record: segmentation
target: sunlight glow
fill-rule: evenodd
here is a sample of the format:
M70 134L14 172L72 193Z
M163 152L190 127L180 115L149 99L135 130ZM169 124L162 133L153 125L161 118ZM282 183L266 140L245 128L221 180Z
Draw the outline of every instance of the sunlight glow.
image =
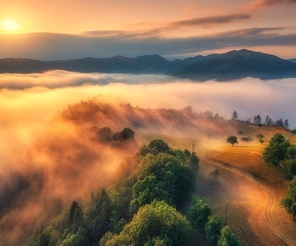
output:
M18 24L15 20L7 19L5 21L4 19L1 23L1 26L4 31L9 32L15 32L18 28Z

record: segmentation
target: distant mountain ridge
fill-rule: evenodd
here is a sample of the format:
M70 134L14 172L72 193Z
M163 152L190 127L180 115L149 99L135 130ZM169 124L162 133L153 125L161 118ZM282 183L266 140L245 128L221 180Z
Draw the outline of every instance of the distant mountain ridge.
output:
M31 73L42 72L50 70L63 70L81 72L119 73L148 74L164 74L184 78L204 81L210 79L215 79L220 81L238 79L246 77L255 77L263 79L268 79L296 77L296 63L291 60L285 60L273 55L242 49L244 50L236 50L221 54L216 54L205 56L190 57L182 60L178 59L173 61L169 61L158 55L145 55L132 58L121 56L116 56L109 58L95 58L89 57L78 59L64 60L44 61L22 58L17 59L9 58L0 59L0 73Z

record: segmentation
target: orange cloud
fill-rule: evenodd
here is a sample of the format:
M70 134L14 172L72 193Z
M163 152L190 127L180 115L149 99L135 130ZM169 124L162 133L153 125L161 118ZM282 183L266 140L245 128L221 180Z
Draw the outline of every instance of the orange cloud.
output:
M197 6L191 6L184 8L183 11L188 12L194 12L199 10L201 9Z
M296 4L296 1L294 0L280 0L282 1L274 0L254 0L256 1L252 1L249 6L250 6L251 9L256 9L254 10L264 7L268 7L277 5L288 4Z

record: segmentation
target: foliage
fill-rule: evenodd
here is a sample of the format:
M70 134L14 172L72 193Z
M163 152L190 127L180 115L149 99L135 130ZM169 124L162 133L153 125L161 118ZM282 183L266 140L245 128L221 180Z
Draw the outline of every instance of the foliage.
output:
M177 206L186 199L194 189L195 178L192 171L179 159L169 154L164 153L160 153L156 155L148 154L141 161L137 176L137 180L133 187L132 200L132 211L135 212L139 207L152 202L154 199L159 200L165 200L168 204L177 205Z
M219 240L221 233L222 228L222 224L221 220L218 216L212 215L211 214L208 218L208 221L205 225L205 232L208 243L211 246L216 246Z
M292 177L296 175L296 159L289 159L291 160L287 160L285 164L286 171L288 175L288 177Z
M152 140L148 145L149 153L151 153L155 155L159 153L169 153L171 149L170 148L168 144L162 140L160 139L155 139L157 140Z
M262 139L266 137L261 133L258 133L256 136L261 144L265 141Z
M199 229L203 231L208 220L208 218L212 213L210 208L208 204L203 198L199 197L195 197L193 200L192 204L189 209L188 212L188 217L190 222L193 229Z
M232 115L232 120L237 120L238 119L238 115L236 111L234 111Z
M110 229L111 223L111 201L107 193L106 194L106 190L102 189L96 196L92 196L92 198L91 205L86 214L86 218L90 236L90 241L93 242L98 242L101 237Z
M231 230L229 226L225 226L221 231L221 236L218 242L218 246L239 246L240 244L239 240L236 237Z
M117 133L113 134L113 138L115 141L119 141L121 142L130 140L134 140L134 134L135 134L133 130L130 128L124 128L122 131Z
M254 117L254 122L253 120L254 124L259 125L261 125L262 119L260 115L259 114L255 116Z
M100 240L99 242L99 246L105 246L107 242L107 241L111 240L114 236L115 235L111 232L107 232Z
M76 201L73 201L69 209L64 215L58 226L58 231L63 234L74 233L75 233L78 231L79 227L83 227L85 223L84 222L84 217L82 209L80 207Z
M249 136L244 136L246 137L242 137L241 140L241 141L245 142L248 142L253 140L254 139Z
M159 245L190 245L191 242L192 230L189 223L184 216L183 216L174 208L161 201L154 201L153 203L141 207L130 223L124 226L123 230L119 235L115 235L112 239L107 241L105 245L154 245L151 243L155 242Z
M108 127L103 127L96 131L97 138L101 141L106 143L110 143L114 141L117 142L122 142L130 140L134 140L134 131L130 128L124 128L121 132L117 132L113 134L111 129Z
M111 141L112 139L112 130L108 127L104 127L100 129L99 129L97 133L98 136L100 140L104 142Z
M281 201L281 203L285 208L288 213L292 214L294 221L296 217L296 177L295 175L292 181L291 181L289 185L288 192L287 196Z
M165 183L161 181L158 181L156 177L151 175L146 177L142 180L137 181L133 187L133 198L131 206L133 211L135 211L140 207L146 204L150 203L154 200L159 200L159 201L163 200L170 204L172 204L171 198L169 193L166 190Z
M28 246L43 246L41 245L53 246L57 245L59 242L59 234L57 230L51 226L48 226L38 234L29 239L27 243L25 244Z
M285 158L288 159L296 159L296 146L291 145L291 146L288 147L286 152L285 154Z
M266 163L274 165L279 165L282 160L284 160L286 152L290 144L288 141L286 141L283 135L279 133L278 133L274 135L270 141L269 146L267 146L263 152L263 158Z
M86 229L79 227L78 231L76 233L70 234L67 235L66 240L65 238L61 244L61 246L84 246L89 245L88 236L87 238L87 233Z
M230 135L232 136L228 136L226 140L226 142L231 144L232 146L237 143L238 143L237 138L236 136Z
M256 136L256 138L261 139L265 137L262 133L258 133Z

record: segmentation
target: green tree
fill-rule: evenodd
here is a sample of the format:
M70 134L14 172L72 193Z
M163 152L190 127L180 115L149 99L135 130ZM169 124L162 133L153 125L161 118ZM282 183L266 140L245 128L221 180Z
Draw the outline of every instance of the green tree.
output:
M153 242L159 245L191 245L192 230L189 223L184 216L183 216L174 208L162 201L155 201L151 204L148 204L140 208L129 224L125 225L123 229L119 235L115 235L112 239L107 241L105 245L152 245Z
M155 200L161 201L162 200L166 201L168 204L172 204L171 198L170 195L166 189L166 183L160 180L157 180L156 176L150 175L141 180L137 181L133 187L133 191L132 193L133 199L131 205L133 213L134 212L136 212L138 208L146 204L148 204Z
M114 236L115 235L111 232L107 232L100 240L99 242L99 246L105 246L107 242L107 241L111 240Z
M283 135L279 133L278 133L274 135L270 141L268 146L265 149L262 156L265 162L269 164L275 165L279 165L279 164L283 159L284 161L285 155L287 150L290 145L288 141L286 141Z
M294 221L296 217L296 177L295 175L292 181L291 181L289 185L288 192L287 196L281 201L281 203L285 208L288 213L292 214L293 218Z
M221 231L221 236L218 242L218 246L238 246L240 245L239 241L231 230L229 226L225 226Z
M66 232L67 233L75 233L77 232L79 227L84 227L84 218L82 209L80 207L76 201L73 201L69 209L62 220L59 226L59 230L62 234L65 230Z
M152 140L148 145L149 152L155 155L159 153L169 153L171 150L168 144L162 140L160 139L155 139L157 140Z
M188 217L190 222L193 229L199 229L203 231L210 215L212 214L211 210L208 204L203 198L199 197L195 197L192 202L192 204L189 209L188 212Z
M228 136L226 140L226 142L231 144L232 146L237 143L238 143L237 138L236 136L230 135L232 136Z
M208 218L208 221L205 226L205 231L207 240L210 246L216 246L219 240L221 233L222 228L222 224L221 220L218 216L214 215L210 215Z
M238 119L238 115L236 111L234 111L232 115L232 120L237 120Z
M125 128L120 132L116 132L118 133L113 134L113 140L122 142L130 140L134 140L134 131L130 128Z
M51 226L47 226L42 232L37 234L29 239L26 243L27 246L54 246L60 244L60 236L58 232L55 228Z
M261 144L265 141L264 140L265 136L261 133L258 133L256 136Z
M292 177L296 175L296 159L289 159L291 160L287 160L285 164L285 167L289 177Z
M91 205L86 214L87 225L90 233L90 241L93 243L97 243L102 236L109 230L111 223L111 202L109 197L105 189L102 189L96 196L92 196L92 201Z
M261 124L262 119L260 115L256 115L255 117L254 115L254 124L259 125Z
M288 147L286 152L285 157L287 159L296 159L296 146L292 145Z
M76 233L70 234L67 235L66 239L64 239L60 245L63 246L85 246L90 245L89 242L87 235L87 230L80 227Z
M192 191L194 191L195 178L192 170L188 167L179 159L169 154L163 153L156 154L158 155L147 154L142 160L139 166L139 170L137 176L137 180L133 187L133 197L132 204L138 206L138 207L153 201L153 198L159 200L164 200L170 204L179 205L188 198Z
M107 142L112 140L112 130L108 127L104 127L100 129L99 129L97 133L98 137L101 141Z
M245 142L243 143L249 142L253 140L250 136L244 136L246 137L242 137L241 140L241 141Z

